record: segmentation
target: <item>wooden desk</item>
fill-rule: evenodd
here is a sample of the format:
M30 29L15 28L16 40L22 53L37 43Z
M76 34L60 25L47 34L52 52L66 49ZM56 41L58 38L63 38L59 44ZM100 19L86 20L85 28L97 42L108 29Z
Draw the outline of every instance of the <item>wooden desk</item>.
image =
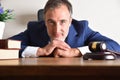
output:
M115 80L120 79L120 60L111 60L107 61L103 60L86 61L81 58L21 58L17 60L0 60L0 79L3 80L37 80L37 79L40 80L89 80Z

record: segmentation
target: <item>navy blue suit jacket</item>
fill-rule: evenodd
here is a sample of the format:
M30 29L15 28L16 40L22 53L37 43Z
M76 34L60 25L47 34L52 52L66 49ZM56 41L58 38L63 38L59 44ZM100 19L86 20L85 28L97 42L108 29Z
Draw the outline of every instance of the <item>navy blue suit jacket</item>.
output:
M98 32L94 31L88 27L88 21L84 20L82 21L78 21L73 19L69 30L69 33L65 41L67 43L73 48L77 48L79 47L86 46L90 43L88 42L95 41L104 41L106 44L108 49L120 52L120 45L116 42L109 38L102 35ZM32 21L28 23L28 25L27 29L23 32L14 36L10 37L10 39L21 40L22 42L22 48L20 52L20 57L21 55L21 54L25 47L29 46L33 46L42 47L46 46L50 40L49 36L48 36L46 28L45 23L44 21L39 22L37 21Z

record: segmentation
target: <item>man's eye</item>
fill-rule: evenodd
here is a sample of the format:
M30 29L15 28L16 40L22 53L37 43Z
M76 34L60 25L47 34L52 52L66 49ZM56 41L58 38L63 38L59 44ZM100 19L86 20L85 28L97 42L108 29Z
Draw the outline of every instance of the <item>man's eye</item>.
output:
M52 21L48 21L49 24L54 25L54 22Z
M62 20L61 23L62 24L66 23L66 21L64 20Z

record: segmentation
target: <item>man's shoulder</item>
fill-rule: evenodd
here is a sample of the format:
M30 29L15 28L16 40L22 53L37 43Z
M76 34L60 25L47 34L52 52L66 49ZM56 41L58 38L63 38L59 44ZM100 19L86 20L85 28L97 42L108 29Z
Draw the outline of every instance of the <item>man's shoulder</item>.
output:
M75 25L73 24L80 25L88 25L88 20L78 20L72 19L72 24Z
M78 32L78 30L82 30L88 28L88 21L86 20L78 20L80 21L73 19L72 21L72 25Z

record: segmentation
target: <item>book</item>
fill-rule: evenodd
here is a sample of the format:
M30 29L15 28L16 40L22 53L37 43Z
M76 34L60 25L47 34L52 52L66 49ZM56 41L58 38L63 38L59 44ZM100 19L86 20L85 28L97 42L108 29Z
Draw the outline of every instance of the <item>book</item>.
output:
M6 65L4 66L9 65L7 66L12 65L18 65L19 63L19 59L8 59L6 60L0 60L0 67L2 64L2 66Z
M0 59L18 59L19 57L19 49L0 49Z
M0 49L20 49L21 47L21 41L17 40L5 39L0 39Z

